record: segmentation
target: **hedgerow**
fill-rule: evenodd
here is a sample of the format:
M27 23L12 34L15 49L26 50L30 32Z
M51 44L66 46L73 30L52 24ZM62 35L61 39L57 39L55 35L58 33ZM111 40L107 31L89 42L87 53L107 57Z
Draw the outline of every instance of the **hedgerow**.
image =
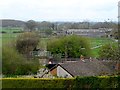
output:
M29 79L31 78L24 79L26 78L22 79L24 78L8 78L10 79L5 78L3 79L2 80L2 87L5 88L62 88L69 87L67 83L67 82L71 81L70 82L72 81L73 83L74 79L41 79L35 78Z
M62 79L64 78L47 79L35 78L5 78L1 79L2 81L2 85L3 89L6 88L47 88L51 89L56 88L69 89L67 90L82 88L120 88L120 76L108 76L102 77L104 76L100 77L102 76L98 77L99 76L95 77L80 77L65 79L67 78Z
M76 80L76 86L74 87L79 88L119 88L120 86L120 76L113 76L115 77L111 76L99 76L95 77L77 77Z

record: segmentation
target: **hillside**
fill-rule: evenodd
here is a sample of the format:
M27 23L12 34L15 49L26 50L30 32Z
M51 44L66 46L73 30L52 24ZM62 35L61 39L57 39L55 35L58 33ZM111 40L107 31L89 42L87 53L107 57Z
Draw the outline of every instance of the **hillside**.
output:
M5 27L24 27L25 26L25 22L23 21L18 20L6 19L1 19L0 22L2 22L2 26L1 24L0 26Z

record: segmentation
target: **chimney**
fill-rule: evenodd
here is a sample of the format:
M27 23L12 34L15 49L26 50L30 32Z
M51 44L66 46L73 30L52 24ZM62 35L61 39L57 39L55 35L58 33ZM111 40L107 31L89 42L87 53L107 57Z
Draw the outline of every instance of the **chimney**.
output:
M85 62L83 54L82 56L81 54L80 59L81 61Z

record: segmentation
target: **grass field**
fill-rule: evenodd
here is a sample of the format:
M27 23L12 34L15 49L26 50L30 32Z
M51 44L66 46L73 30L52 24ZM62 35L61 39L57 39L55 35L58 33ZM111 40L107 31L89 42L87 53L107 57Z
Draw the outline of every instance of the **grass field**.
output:
M94 57L99 57L99 54L98 54L100 47L96 48L95 48L94 47L103 45L107 43L115 43L115 41L111 39L105 38L89 38L90 40L91 49L92 48L94 48L94 49L92 49L92 55ZM8 33L4 33L0 34L0 41L2 41L2 44L0 46L4 45L5 44L10 42L10 43L15 41L16 37L21 33L13 33L13 31L20 31L21 29L16 28L18 29L14 28L10 29L6 28L8 29L4 28L1 30L6 32ZM44 38L40 39L41 42L39 43L39 47L46 48L46 44L48 39Z
M0 31L3 31L7 33L12 33L16 31L22 31L22 28L2 28Z
M109 38L90 38L90 43L91 41L90 45L91 43L91 48L93 48L94 48L94 49L92 49L92 52L93 57L97 57L95 58L99 57L98 51L99 52L101 46L106 44L109 43L116 43L117 44L115 41ZM96 47L97 47L98 45L98 48L96 48L93 47ZM100 47L99 48L99 46L100 46Z
M107 38L90 38L91 46L93 47L101 45L108 43L116 42L114 40Z
M10 42L16 38L18 34L19 33L12 33L16 31L21 31L21 28L2 28L0 31L1 33L3 31L7 33L2 33L0 37L1 41L2 39L2 44L9 42Z

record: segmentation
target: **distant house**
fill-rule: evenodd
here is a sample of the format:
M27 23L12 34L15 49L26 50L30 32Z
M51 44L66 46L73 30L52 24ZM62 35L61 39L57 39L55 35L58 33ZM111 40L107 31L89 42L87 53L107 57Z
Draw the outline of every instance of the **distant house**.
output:
M106 64L102 62L97 60L90 60L86 59L85 61L84 59L84 63L82 60L76 61L71 61L63 63L58 64L51 68L49 71L51 74L59 77L68 78L79 76L92 76L107 75L112 75L114 73L116 65L116 63L112 64L111 65L110 67L106 65L104 65Z
M41 49L37 49L35 48L32 52L31 50L31 54L32 56L41 57L47 57L51 56L51 53L48 51Z
M103 28L99 29L68 29L67 32L68 35L71 34L79 35L84 36L95 37L99 37L104 36L108 33L105 32L109 32L113 30L111 29L106 29Z
M57 32L59 36L60 35L74 35L72 34L77 35L83 36L94 37L99 37L104 36L108 34L108 32L111 32L113 30L111 29L102 28L98 29L72 29L62 30Z

